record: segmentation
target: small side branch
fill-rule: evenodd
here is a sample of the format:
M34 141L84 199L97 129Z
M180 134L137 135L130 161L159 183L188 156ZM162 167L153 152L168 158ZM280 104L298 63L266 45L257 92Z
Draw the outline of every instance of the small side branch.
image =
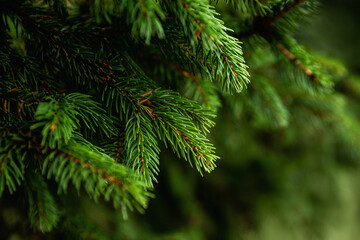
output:
M317 75L313 73L310 69L306 68L300 61L300 60L295 57L284 45L278 42L276 42L276 47L282 52L284 56L290 60L293 64L305 74L313 81L317 82Z
M198 55L189 48L183 44L182 44L177 41L175 41L173 42L181 48L185 50L187 54L193 55L194 57L198 59L204 64L205 64L205 63L204 59L201 58L197 56Z
M207 165L210 166L210 163L208 159L204 156L200 149L199 149L191 142L187 136L185 136L185 134L178 130L174 130L180 135L180 137L184 139L194 151L200 161L201 157L202 158L206 160Z

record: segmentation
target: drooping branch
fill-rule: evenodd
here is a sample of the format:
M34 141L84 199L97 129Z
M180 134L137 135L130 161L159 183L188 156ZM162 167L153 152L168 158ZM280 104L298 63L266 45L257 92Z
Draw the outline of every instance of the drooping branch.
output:
M120 180L113 176L109 174L104 170L96 167L87 162L84 162L74 155L68 153L59 149L56 149L48 148L46 152L47 156L48 155L54 154L56 156L60 156L69 161L73 162L77 165L92 172L96 174L105 180L106 180L116 185L124 190L128 189L127 188L126 184L125 184ZM31 142L38 153L42 154L45 148L45 147L40 144L34 136L31 140Z
M55 155L59 155L63 157L90 171L93 172L98 175L105 180L109 181L115 185L125 190L127 187L122 181L113 176L109 174L104 170L97 168L86 162L81 161L80 159L75 156L69 154L60 150L56 149L52 149L48 151L50 152L48 153L55 152Z

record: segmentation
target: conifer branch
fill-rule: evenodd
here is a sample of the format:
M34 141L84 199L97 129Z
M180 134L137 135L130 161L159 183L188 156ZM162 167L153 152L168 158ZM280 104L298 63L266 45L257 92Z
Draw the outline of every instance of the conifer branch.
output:
M90 99L90 96L78 93L72 93L67 95L58 95L46 97L39 105L34 116L35 120L30 129L34 130L40 128L43 136L42 145L48 144L51 148L54 148L68 142L73 136L74 131L80 127L80 123L83 123L87 129L94 132L97 126L104 134L108 136L112 134L114 130L113 123L109 116L103 115L104 111L100 106L100 104Z
M178 23L182 26L183 36L172 29L165 29L168 32L167 39L171 38L185 53L189 57L194 57L202 63L200 69L204 74L208 75L209 80L217 80L221 82L224 90L229 93L233 91L240 92L249 82L247 68L242 57L242 50L239 41L227 34L228 29L224 26L222 21L216 18L216 11L204 0L197 0L193 1L185 0L179 0L174 4L170 4L169 9L171 14L176 18ZM195 51L190 49L196 49L196 53Z
M55 156L60 156L72 162L81 167L90 171L104 179L119 187L124 190L127 190L128 186L122 182L122 181L111 175L106 172L105 170L97 168L87 162L82 161L77 157L57 149L49 149L47 154L55 153Z
M214 160L217 158L211 155L211 147L200 147L200 143L194 137L194 136L189 133L190 131L185 132L180 130L180 125L175 123L177 121L169 117L171 116L166 116L159 114L151 108L147 107L146 109L151 116L161 122L160 126L162 126L164 130L168 130L165 128L168 128L179 136L180 138L194 154L194 158L193 160L198 170L201 172L200 166L203 167L206 171L210 172L215 166ZM176 142L171 140L171 138L167 135L169 142ZM176 117L179 121L181 118L181 116ZM195 130L192 134L196 134ZM187 150L184 151L187 152ZM211 158L211 160L208 159ZM199 134L201 133L196 133Z
M157 132L159 139L170 143L172 148L178 155L195 164L196 168L201 172L201 167L210 172L215 166L214 162L216 158L213 154L213 149L201 133L210 123L206 116L201 114L201 111L195 109L190 101L180 97L170 91L164 90L149 90L145 88L143 93L131 92L131 86L118 81L112 90L123 97L119 98L127 101L133 106L133 110L126 110L126 115L119 118L127 120L125 140L128 157L128 166L138 171L146 180L148 184L151 184L151 180L156 180L155 177L158 171L158 160L157 155L159 151L154 135ZM112 93L106 94L115 99L120 99ZM106 102L111 102L110 97ZM150 127L155 124L156 128ZM123 103L116 103L122 106ZM171 98L172 101L166 100ZM205 110L203 114L207 114Z
M111 66L108 65L106 60L93 61L98 57L86 55L91 50L87 45L80 47L82 48L72 46L71 40L84 38L89 39L94 39L94 38L103 40L106 37L87 32L81 35L70 27L62 24L58 18L46 15L46 12L39 8L37 16L28 15L28 12L31 7L26 4L17 9L11 9L19 16L19 21L24 29L28 39L31 39L30 44L34 45L34 49L49 49L52 51L43 51L39 56L39 52L32 53L39 58L49 61L39 68L45 68L46 72L49 73L48 64L51 61L55 66L60 60L62 68L70 70L63 73L68 74L81 84L89 84L89 82L85 82L86 77L95 81L104 82L108 81L112 72ZM63 31L64 28L70 28L69 30ZM99 27L93 26L97 31ZM57 72L54 68L49 70ZM52 83L57 82L51 79L50 79ZM38 71L28 71L32 73ZM111 81L107 83L111 86ZM29 51L33 51L30 47ZM53 58L55 54L57 58ZM74 69L74 65L78 66ZM43 79L43 77L39 77L39 79ZM35 63L37 61L31 61ZM44 74L47 76L50 74Z
M208 158L206 157L205 156L206 153L202 152L198 147L194 145L194 143L190 141L188 136L176 128L171 122L171 120L165 118L156 113L154 110L148 107L146 107L146 111L154 118L156 118L162 122L163 122L163 124L171 129L179 135L181 139L187 143L190 149L192 149L194 152L196 156L199 160L205 160L208 166L209 167L210 167L210 163Z
M97 151L92 150L87 146L74 141L66 145L61 146L61 148L47 148L41 145L36 138L32 138L31 142L34 149L41 155L45 154L45 160L41 165L43 174L46 174L49 179L52 175L59 184L59 193L67 190L69 180L71 180L78 191L82 185L85 191L89 193L96 201L100 196L104 196L105 200L113 199L113 203L115 207L120 206L131 209L135 208L141 212L146 206L147 200L151 194L147 192L145 185L140 180L136 174L131 170L120 164L114 163L113 159Z
M321 67L289 34L308 13L313 13L316 0L222 0L236 7L221 8L221 16L214 8L213 0L0 0L0 197L5 189L12 193L22 184L22 188L16 196L26 200L30 225L35 231L52 232L44 237L62 236L67 231L72 233L74 239L108 239L89 226L93 215L85 205L86 199L67 195L59 195L71 188L94 199L112 200L114 206L144 211L159 173L161 143L202 173L212 171L218 158L207 134L214 123L215 112L208 109L215 109L221 104L219 122L226 120L225 124L217 128L216 142L222 136L230 115L236 116L238 122L231 125L229 142L244 144L244 151L225 152L230 158L238 154L245 162L239 165L233 161L228 162L231 167L250 168L250 176L272 169L262 159L274 160L284 155L278 151L301 150L302 141L296 141L316 125L324 129L327 138L316 156L326 147L335 145L338 135L342 145L357 146L359 128L355 118L346 111L346 98L339 93L322 88L326 84L331 85L336 77L325 78ZM255 35L268 43L265 48L256 42L247 60L252 68L254 84L243 95L227 96L223 92L237 93L248 86L249 78L239 39ZM178 176L175 165L163 165L171 171L170 185L178 195L187 200L189 195L181 193L178 188L188 189ZM273 128L289 131L289 135L269 146L268 138L261 137L264 131L273 138ZM221 19L228 21L235 18L241 21L241 31L234 39ZM289 174L288 168L279 163L280 173ZM340 133L334 135L334 122L344 124L337 129ZM279 68L278 54L288 68ZM232 141L238 132L242 135L240 141ZM340 149L335 146L324 159ZM260 180L274 180L271 173ZM73 214L83 206L84 215ZM299 124L301 129L294 129L289 123ZM52 193L56 185L60 199ZM157 62L153 61L153 56L160 56ZM131 220L128 226L137 228ZM306 160L311 156L306 150ZM266 150L261 148L266 141ZM108 211L101 211L104 217ZM46 184L51 179L51 187Z

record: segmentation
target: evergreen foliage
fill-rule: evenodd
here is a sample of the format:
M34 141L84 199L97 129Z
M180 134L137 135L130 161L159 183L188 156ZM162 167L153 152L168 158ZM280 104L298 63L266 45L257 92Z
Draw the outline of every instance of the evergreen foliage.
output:
M184 212L199 211L202 217L207 215L196 202L197 193L192 179L182 174L177 160L161 155L167 148L177 157L186 161L202 175L215 169L219 155L224 157L224 166L230 168L229 173L221 173L224 179L238 178L264 171L277 192L292 195L291 189L298 183L297 177L303 169L296 170L299 164L319 166L325 173L323 178L331 178L331 166L338 164L354 164L359 158L359 135L358 109L353 102L360 96L358 81L352 78L345 78L346 71L339 63L321 58L299 44L294 37L298 27L318 12L318 2L313 0L234 0L218 1L198 0L140 0L136 1L98 0L0 0L0 196L4 199L23 199L21 208L27 220L26 229L31 229L45 238L57 239L65 236L70 239L140 239L157 237L132 221L118 220L115 225L119 230L121 224L138 230L136 235L125 230L109 236L100 228L93 230L95 223L87 218L87 210L80 211L83 202L89 205L84 195L94 200L100 209L103 201L112 201L112 207L121 209L122 217L128 218L128 209L143 213L154 196L162 164L169 183L171 193L189 206ZM184 230L183 234L170 235L176 239L207 239L220 236L200 228L201 233ZM244 172L234 173L236 162L251 166ZM318 141L323 150L316 150L308 140ZM321 194L310 188L314 198L322 198ZM295 160L289 164L283 160L292 156ZM210 129L215 126L215 116L218 123L211 136ZM319 163L308 163L316 158L320 158ZM270 168L270 163L277 166L276 172ZM210 187L202 185L205 191Z

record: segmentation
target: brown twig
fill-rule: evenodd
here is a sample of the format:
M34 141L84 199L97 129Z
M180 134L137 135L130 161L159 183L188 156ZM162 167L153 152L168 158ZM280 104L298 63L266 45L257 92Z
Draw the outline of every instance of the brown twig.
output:
M20 119L23 120L23 118L21 114L21 108L23 107L24 103L25 102L21 102L20 106L18 103L17 106L17 112Z
M114 80L110 81L111 79L111 75L113 74L112 67L113 66L108 65L108 61L107 60L105 61L100 60L99 63L105 67L104 69L102 66L97 67L97 74L96 72L97 80L101 83L102 83L106 82L112 84L113 81L114 83Z
M147 92L141 95L143 97L144 97L154 92L156 89L154 89L152 90Z
M67 57L69 56L67 52L63 46L62 49L63 51Z
M9 90L8 92L9 92L15 91L22 88L20 87L16 87L14 88Z
M5 99L4 102L4 113L7 114L7 99Z
M3 173L1 171L3 166L8 159L9 157L9 153L7 153L0 164L0 175Z
M288 58L294 65L304 73L312 80L316 82L317 80L317 75L313 73L310 69L306 68L300 61L300 60L295 57L284 45L278 42L276 42L276 45L278 49L282 52L284 56Z
M198 57L196 53L194 52L189 48L183 44L182 44L177 41L175 41L173 42L182 48L186 50L187 54L190 54L194 56L198 59L204 64L205 62L202 58Z
M138 102L140 103L138 104L142 105L147 104L151 104L151 101L148 99L144 99Z

